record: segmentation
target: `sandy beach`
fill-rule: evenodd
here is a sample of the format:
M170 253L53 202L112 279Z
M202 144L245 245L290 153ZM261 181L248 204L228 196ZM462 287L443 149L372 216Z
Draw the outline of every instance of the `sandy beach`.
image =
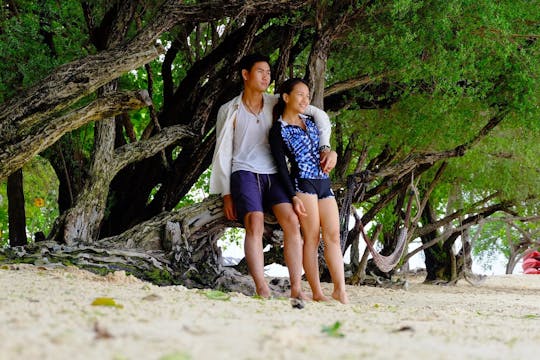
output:
M456 286L438 286L422 284L423 277L408 277L409 290L396 290L364 286L347 288L351 303L345 306L335 301L324 303L307 302L302 310L293 308L287 298L264 300L235 293L225 294L176 286L158 287L119 272L103 277L71 267L51 268L28 265L3 265L0 272L0 359L287 359L524 359L534 355L540 340L540 276L530 275L490 276L482 285L474 287L463 281ZM325 284L326 294L331 293L331 284ZM105 304L92 305L96 300Z

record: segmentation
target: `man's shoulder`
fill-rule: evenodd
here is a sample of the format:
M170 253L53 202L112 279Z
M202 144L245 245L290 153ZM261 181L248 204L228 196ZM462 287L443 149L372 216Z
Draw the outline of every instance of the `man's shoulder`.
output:
M277 103L277 102L279 98L279 94L275 94L263 93L263 97L265 102L272 103Z
M221 105L219 109L220 112L228 110L232 107L238 105L240 97L241 99L241 94L236 96L227 102Z

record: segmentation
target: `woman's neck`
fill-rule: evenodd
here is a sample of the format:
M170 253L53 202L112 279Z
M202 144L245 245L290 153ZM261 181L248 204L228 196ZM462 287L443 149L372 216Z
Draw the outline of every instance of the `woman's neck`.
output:
M302 122L299 116L299 113L295 111L285 109L282 116L282 119L289 124L293 125L297 125L302 123Z

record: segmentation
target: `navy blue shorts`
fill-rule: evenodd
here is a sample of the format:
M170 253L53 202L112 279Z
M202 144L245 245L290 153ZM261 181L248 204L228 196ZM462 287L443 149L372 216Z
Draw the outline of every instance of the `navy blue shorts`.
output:
M245 215L250 212L259 211L263 212L271 210L271 207L280 203L291 203L289 198L279 179L277 174L258 174L248 171L240 170L232 173L231 178L231 193L239 221L240 220L243 224Z
M331 188L331 183L330 179L301 179L295 179L295 187L297 192L317 195L318 199L322 199L335 196Z

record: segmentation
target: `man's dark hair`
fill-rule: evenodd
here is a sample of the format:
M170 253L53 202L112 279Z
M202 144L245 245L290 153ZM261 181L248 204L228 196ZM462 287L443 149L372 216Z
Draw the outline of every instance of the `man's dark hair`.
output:
M242 70L245 69L249 72L251 70L255 63L260 62L265 62L269 64L270 64L270 62L269 57L258 53L254 53L254 54L247 55L242 58L239 63L239 69L238 69L241 75Z

